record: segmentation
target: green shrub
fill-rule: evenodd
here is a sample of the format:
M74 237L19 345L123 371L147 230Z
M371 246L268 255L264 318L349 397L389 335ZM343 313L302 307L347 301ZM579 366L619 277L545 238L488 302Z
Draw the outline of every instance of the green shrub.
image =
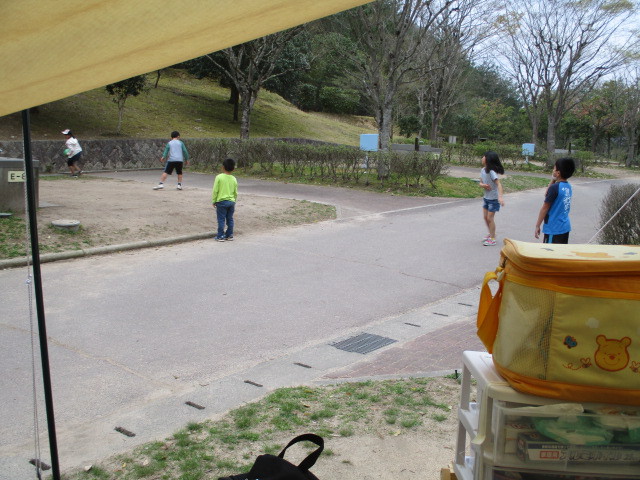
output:
M231 142L226 139L193 139L189 143L190 164L196 168L208 171L217 172L225 158L229 157L231 146Z
M295 95L295 104L301 109L305 111L309 111L311 110L315 111L319 110L318 93L317 87L311 84L305 84L300 85L296 90Z
M576 166L576 170L582 173L585 173L589 167L593 166L596 162L595 157L593 153L588 151L577 151L568 156L574 159Z
M400 134L408 138L413 134L418 132L421 126L421 122L417 115L407 115L399 118L398 123Z
M412 186L420 186L421 182L423 178L429 183L432 188L436 188L435 184L438 179L447 173L448 169L442 156L427 153L413 152L405 153L392 152L390 158L391 173L396 175L394 178L403 179L406 187Z
M322 87L319 93L319 102L323 111L332 113L345 114L352 114L356 112L360 102L360 97L358 92L354 90L335 87Z
M622 185L612 185L608 193L603 199L600 210L600 226L606 225L599 235L599 240L601 244L625 245L640 245L640 193L638 193L638 185L632 184L626 184ZM614 217L618 211L628 201L630 202ZM633 199L629 200L633 195Z

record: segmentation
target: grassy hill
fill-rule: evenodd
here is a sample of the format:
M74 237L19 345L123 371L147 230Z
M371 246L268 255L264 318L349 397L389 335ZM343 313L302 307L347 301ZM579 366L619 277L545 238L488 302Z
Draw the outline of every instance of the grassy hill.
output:
M232 122L233 107L228 103L229 91L210 79L196 79L179 70L168 70L163 73L157 88L151 88L137 97L127 99L121 134L124 138L167 138L172 130L179 130L183 138L208 137L239 137L239 123ZM299 137L353 145L359 145L359 135L363 133L377 133L372 118L341 115L302 112L276 94L262 90L255 105L251 118L251 137ZM61 129L71 128L79 139L115 137L118 113L116 105L103 87L40 106L31 116L32 136L33 140L59 138ZM16 113L0 118L0 139L8 140L22 138L21 115ZM150 82L156 79L150 74Z

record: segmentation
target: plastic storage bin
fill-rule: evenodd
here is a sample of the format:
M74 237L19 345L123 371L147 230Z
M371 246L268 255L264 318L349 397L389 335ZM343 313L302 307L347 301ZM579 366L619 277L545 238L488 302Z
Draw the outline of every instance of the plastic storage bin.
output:
M542 442L547 450L539 448L537 457L526 457L539 447L526 435L539 434L535 424L549 420L561 420L572 421L579 416L581 423L585 421L604 426L613 432L634 426L637 419L630 415L621 421L619 408L628 408L634 411L634 407L616 405L609 406L589 404L582 405L563 402L553 399L518 393L496 372L491 355L486 352L463 352L463 367L460 404L458 410L459 419L454 470L459 480L483 480L524 477L533 472L542 477L569 479L579 476L589 479L640 479L640 453L633 444L596 447L571 444L558 447L557 441L553 449L547 439ZM540 409L523 409L523 407L552 405L557 409L560 402L569 414L545 413ZM474 400L473 391L474 380L477 392ZM583 406L587 413L578 413Z

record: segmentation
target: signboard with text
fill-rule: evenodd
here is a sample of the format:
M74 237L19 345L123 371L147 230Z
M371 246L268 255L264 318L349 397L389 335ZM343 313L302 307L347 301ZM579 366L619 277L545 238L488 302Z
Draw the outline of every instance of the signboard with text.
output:
M8 172L8 176L7 181L10 183L21 182L25 182L26 180L26 176L24 171L13 171L9 170Z

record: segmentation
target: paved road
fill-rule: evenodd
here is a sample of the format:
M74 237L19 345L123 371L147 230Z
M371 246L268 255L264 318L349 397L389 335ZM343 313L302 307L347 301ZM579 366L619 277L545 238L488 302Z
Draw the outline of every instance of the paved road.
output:
M240 188L243 193L305 199L338 205L339 220L238 237L235 242L202 241L159 248L46 264L42 265L45 305L62 469L95 462L107 455L171 433L186 423L209 417L284 385L401 374L423 375L458 368L461 350L481 348L473 329L473 316L477 303L478 285L485 271L495 269L500 249L480 245L484 231L479 200L393 197L347 190L240 179ZM0 356L3 384L0 394L0 479L30 478L29 458L33 458L30 337L24 269L0 270ZM500 236L533 241L533 227L542 198L542 189L507 195L507 206L496 217ZM574 226L573 242L587 242L596 230L600 200L614 181L576 181L572 218ZM387 347L365 354L342 351L331 344L365 333L396 341ZM212 176L188 175L186 188L211 188ZM158 172L128 172L115 175L155 184ZM136 437L126 437L113 430L118 425L136 433ZM46 427L43 402L38 402L42 429ZM184 405L185 400L206 406L202 411Z

